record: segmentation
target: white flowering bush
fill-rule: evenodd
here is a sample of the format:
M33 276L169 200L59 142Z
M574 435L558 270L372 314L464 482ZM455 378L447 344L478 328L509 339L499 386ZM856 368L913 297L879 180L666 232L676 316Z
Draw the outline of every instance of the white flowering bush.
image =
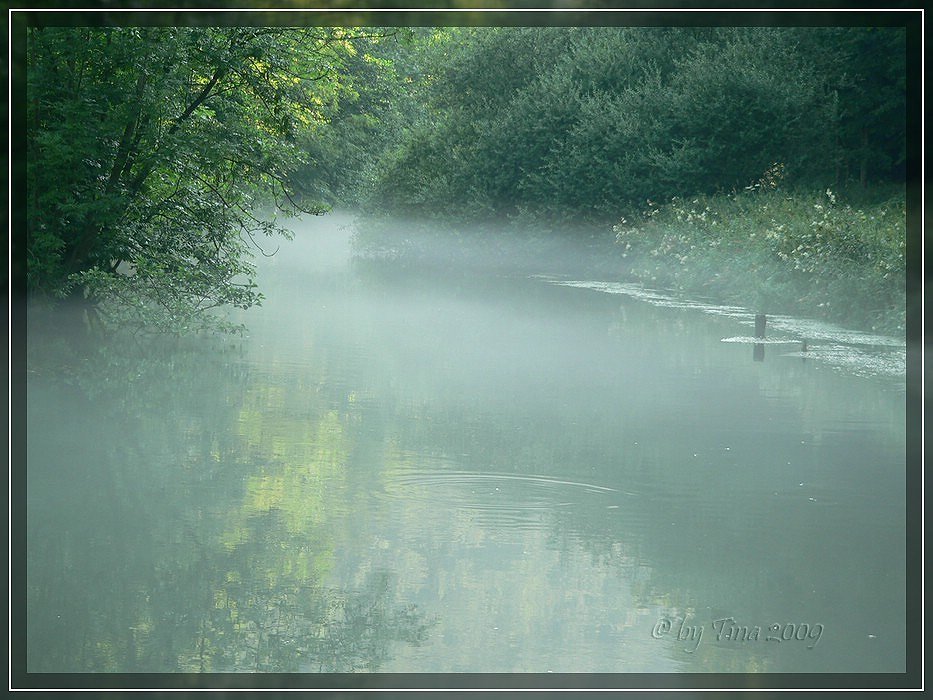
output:
M644 211L620 221L614 228L617 243L629 274L645 281L676 288L710 292L741 303L772 310L820 315L870 328L893 331L903 328L905 312L906 208L903 192L869 206L852 206L829 187L818 194L788 194L778 187L783 170L774 165L759 181L741 193L684 199L675 197L663 205L646 199Z

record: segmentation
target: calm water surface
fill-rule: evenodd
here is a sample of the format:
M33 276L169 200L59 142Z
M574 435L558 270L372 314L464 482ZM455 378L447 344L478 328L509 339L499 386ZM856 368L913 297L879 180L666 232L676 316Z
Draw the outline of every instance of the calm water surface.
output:
M34 323L29 339L28 424L28 667L29 671L780 672L905 671L905 401L902 345L882 346L825 333L803 357L797 344L768 344L764 361L754 362L747 312L723 307L671 303L584 280L430 271L350 262L340 221L323 219L298 226L298 238L260 266L264 305L242 315L250 330L244 339L86 339L63 334L61 322ZM773 338L795 339L794 319L784 319Z

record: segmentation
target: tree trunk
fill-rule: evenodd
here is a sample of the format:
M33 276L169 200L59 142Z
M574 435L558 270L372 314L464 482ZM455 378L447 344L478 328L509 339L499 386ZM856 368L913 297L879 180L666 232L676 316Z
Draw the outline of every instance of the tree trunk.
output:
M65 269L67 274L78 272L88 269L87 258L93 250L98 237L99 231L97 226L93 223L87 223L82 228L74 243L70 246L67 254L65 257Z
M141 102L147 83L147 74L143 71L137 79L135 94L136 114L130 118L125 126L108 180L106 188L107 193L113 192L120 177L128 165L128 160L134 144L138 143L137 130L141 117Z

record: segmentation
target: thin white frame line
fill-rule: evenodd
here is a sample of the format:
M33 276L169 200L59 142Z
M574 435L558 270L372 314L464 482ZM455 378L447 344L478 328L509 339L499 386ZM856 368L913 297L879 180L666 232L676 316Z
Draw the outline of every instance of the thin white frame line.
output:
M7 618L9 626L7 630L7 651L8 657L7 682L12 692L13 686L13 10L10 8L7 18L7 104L9 108L7 112L7 218L9 229L7 240L7 394L7 464L10 465L7 471Z
M683 691L712 692L749 692L749 688L654 688L590 688L586 687L550 688L456 688L432 687L404 688L398 687L376 688L363 688L344 687L334 688L222 688L222 692L327 692L340 691L348 693L370 692L374 693L387 692L451 692L455 693L494 692L654 692L676 693ZM126 688L90 688L68 689L52 688L48 689L30 688L16 689L21 692L116 692L126 692ZM753 692L838 692L839 688L755 688ZM218 692L213 688L189 688L133 688L129 690L143 692ZM868 688L864 689L846 688L845 692L920 692L920 688ZM235 674L249 676L253 674Z
M123 14L134 12L184 12L283 13L347 13L351 12L482 13L574 12L580 13L717 12L761 13L765 12L796 13L896 12L919 12L921 19L921 79L920 83L921 105L921 341L920 349L921 382L921 629L925 629L925 476L922 467L925 460L924 430L925 426L925 343L925 234L925 35L924 8L770 8L766 10L750 8L596 8L592 9L554 8L334 8L327 9L303 8L265 9L245 8L141 8L116 10ZM8 622L12 620L12 109L8 113L8 358L8 562ZM86 12L95 13L115 11L109 8L8 8L8 106L12 108L12 21L14 12L67 13ZM462 689L428 688L396 688L374 689L348 689L352 692L430 691L461 692L489 691L534 692L548 689L486 688ZM925 690L925 638L921 634L921 671L919 688L898 688L846 689L858 692L897 691L908 692ZM671 692L671 688L583 689L550 689L560 692L616 692L620 690L655 691ZM12 624L8 624L8 688L12 693ZM123 692L127 688L104 688L100 689L53 689L66 692ZM156 688L132 690L171 692L189 691L212 692L213 688L177 689ZM825 688L761 688L774 692L810 690L820 692L838 690ZM738 692L740 688L682 689L703 692ZM280 689L286 692L326 692L339 689ZM263 692L276 689L228 689L234 692ZM45 692L52 689L24 688L16 690L30 692Z
M383 688L355 688L351 687L329 688L222 688L222 692L279 692L322 693L326 692L367 693L397 692L432 693L442 692L459 693L494 692L538 693L542 692L591 693L652 692L674 693L683 692L722 693L749 692L748 688L681 688L677 687L667 688L650 687L646 688L591 688L587 687L549 688L496 688L492 687L462 688L428 688L422 687L414 688L394 687ZM756 688L753 692L839 692L839 691L863 693L868 692L921 692L920 688L881 687L877 688L848 688L842 689L814 687L803 687L799 688ZM20 692L47 692L51 690L55 692L125 692L124 688L37 689L16 689ZM131 691L164 693L179 692L218 692L213 688L132 688Z
M921 35L920 68L921 144L920 148L921 164L920 196L921 200L920 216L921 262L921 318L920 359L921 370L920 385L921 426L920 431L921 455L920 469L921 477L921 630L925 629L925 478L923 466L925 462L925 442L924 438L925 420L925 285L925 80L925 23L923 10L921 10ZM925 683L925 634L921 634L920 685L923 690Z
M8 645L9 653L8 684L12 692L12 473L13 469L12 462L12 329L12 244L13 237L12 222L12 88L12 8L8 13L8 167L8 261L7 265L8 273L7 289L8 293L8 427L8 573Z
M15 8L9 12L73 13L86 12L99 13L104 12L125 14L143 12L171 12L202 13L206 12L267 14L288 13L316 14L321 13L471 13L475 14L530 13L568 13L587 14L619 13L636 14L652 12L673 13L774 13L812 13L829 14L833 13L898 12L923 12L923 8L757 8L593 8L589 9L581 8L273 8L267 9L255 8L47 8Z

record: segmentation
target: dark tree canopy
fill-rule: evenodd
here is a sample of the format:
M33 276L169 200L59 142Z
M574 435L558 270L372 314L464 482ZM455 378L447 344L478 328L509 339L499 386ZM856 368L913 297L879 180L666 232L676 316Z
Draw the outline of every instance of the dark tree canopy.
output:
M896 28L743 28L560 27L451 29L450 50L433 63L426 120L390 158L376 190L375 206L424 215L444 211L470 217L530 211L547 218L609 220L652 199L743 189L777 166L788 184L813 187L903 180L905 159L906 32Z
M322 203L288 191L289 177L305 156L297 146L300 135L321 130L342 94L346 62L365 33L338 28L284 29L253 27L225 28L43 28L29 29L27 87L28 287L47 295L86 294L123 299L130 310L157 309L167 325L184 325L208 308L229 304L246 307L259 300L246 254L274 246L255 238L278 230L272 219L257 212L270 202L286 213L324 211ZM119 267L133 274L114 274Z
M647 201L739 191L767 181L812 191L903 182L906 164L906 32L903 28L837 27L468 27L379 29L234 27L90 28L37 27L27 30L28 283L33 294L108 299L139 321L183 329L215 306L249 306L259 301L248 256L275 251L276 214L320 213L331 206L362 207L365 213L478 222L511 218L553 227L565 222L607 225L643 212Z

